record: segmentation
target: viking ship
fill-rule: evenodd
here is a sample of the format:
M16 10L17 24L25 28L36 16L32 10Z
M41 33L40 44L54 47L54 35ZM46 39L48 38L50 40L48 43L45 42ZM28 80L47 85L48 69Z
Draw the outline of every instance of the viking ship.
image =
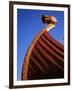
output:
M48 32L53 29L56 25L57 21L58 22L56 18L54 16L50 16L44 15L42 17L42 22L47 24L47 27L38 34L32 42L29 48L28 49L28 50L24 59L24 62L22 68L22 80L30 80L45 79L53 79L60 78L64 78L64 46L54 39Z

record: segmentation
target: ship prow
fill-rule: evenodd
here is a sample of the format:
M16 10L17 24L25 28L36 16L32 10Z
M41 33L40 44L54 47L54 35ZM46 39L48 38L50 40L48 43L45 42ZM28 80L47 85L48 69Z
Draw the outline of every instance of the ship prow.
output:
M26 55L25 60L24 58L24 63L22 69L22 80L31 80L46 79L53 79L60 78L64 78L64 46L57 41L45 30L43 31L37 36L36 37L32 43L31 44Z

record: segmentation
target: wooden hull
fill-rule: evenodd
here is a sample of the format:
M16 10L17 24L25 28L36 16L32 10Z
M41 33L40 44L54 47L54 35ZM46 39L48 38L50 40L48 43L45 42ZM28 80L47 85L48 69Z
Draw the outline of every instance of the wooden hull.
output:
M26 55L23 66L22 71L22 80L29 80L44 79L51 79L60 78L64 78L64 46L59 43L55 40L45 31L43 33L42 32L40 36L39 34L38 38L36 37L35 39L31 44Z

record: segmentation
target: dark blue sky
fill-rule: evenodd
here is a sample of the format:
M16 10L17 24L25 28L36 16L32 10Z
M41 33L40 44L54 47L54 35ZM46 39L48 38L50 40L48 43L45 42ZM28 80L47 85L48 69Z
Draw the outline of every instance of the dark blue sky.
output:
M62 39L64 36L64 12L62 11L55 11L49 10L51 11L47 10L34 10L22 9L18 9L17 12L17 80L21 80L21 75L22 67L25 55L30 44L36 35L42 30L46 27L46 24L43 24L41 18L41 17L43 14L54 16L57 18L58 22L56 25L56 27L51 31L49 33L51 36L62 44L64 44L64 41Z

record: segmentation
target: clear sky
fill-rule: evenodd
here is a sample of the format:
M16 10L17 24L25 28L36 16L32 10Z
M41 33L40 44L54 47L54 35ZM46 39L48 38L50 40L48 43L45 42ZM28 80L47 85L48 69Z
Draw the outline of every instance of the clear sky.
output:
M46 27L46 24L43 24L41 18L42 15L48 15L55 16L57 18L58 22L56 25L56 26L53 30L49 32L50 35L59 42L64 45L63 36L64 38L64 13L63 11L59 11L45 10L34 10L22 9L18 9L17 12L17 80L21 80L21 75L22 67L24 60L25 55L30 44L36 35L38 35L38 33Z

